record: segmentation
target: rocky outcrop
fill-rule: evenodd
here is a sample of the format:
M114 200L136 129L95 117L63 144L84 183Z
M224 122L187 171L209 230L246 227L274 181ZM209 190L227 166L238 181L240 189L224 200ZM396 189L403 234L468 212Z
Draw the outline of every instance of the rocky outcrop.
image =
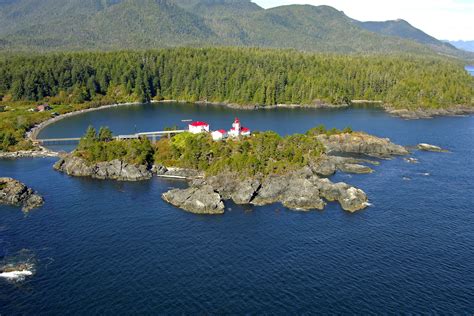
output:
M327 135L323 134L316 136L321 143L325 146L327 152L358 154L384 158L393 156L394 155L407 155L409 152L402 146L393 143L387 138L381 138L359 132L355 132L351 133L343 133L331 135Z
M400 117L404 119L425 119L432 118L438 116L451 116L468 115L474 113L474 107L465 105L455 105L447 108L439 109L433 109L427 108L421 109L398 109L388 106L383 106L387 112L395 116Z
M338 201L343 209L350 212L354 212L366 208L368 205L368 199L365 193L361 190L342 182L337 183L333 183L327 179L323 179L313 178L312 180L314 184L319 190L322 197L329 201Z
M224 214L224 204L219 193L215 192L211 186L207 185L204 185L200 187L192 187L185 189L174 189L162 194L162 198L167 202L186 211L197 214Z
M0 204L4 204L18 206L22 207L23 211L28 211L35 208L39 207L44 204L44 199L33 191L31 188L29 188L24 184L14 179L10 178L0 178Z
M421 143L417 145L417 149L424 151L439 152L449 152L446 150L441 148L441 147L429 144L423 143Z
M118 160L114 160L107 162L101 162L93 164L89 164L83 159L72 154L62 158L54 165L54 169L65 173L71 176L82 177L90 177L98 179L110 179L122 181L137 181L150 179L152 176L152 172L144 165L137 165L131 164Z
M223 174L203 179L196 179L191 182L191 187L183 190L175 189L168 192L163 195L164 200L180 208L198 213L203 212L202 207L206 210L215 208L217 200L232 200L237 204L265 205L280 202L287 208L300 211L323 210L326 204L322 198L331 201L338 201L343 209L352 212L366 208L368 199L363 191L342 182L334 184L329 180L315 175L311 169L308 167L285 175L272 175L261 180L255 179L241 179L235 174ZM202 196L214 195L214 199L203 199ZM196 205L195 198L202 202ZM212 202L204 204L203 200Z
M320 197L318 188L309 180L305 178L302 174L289 174L291 175L277 176L271 176L264 180L259 191L254 194L255 196L251 203L255 205L265 205L280 202L285 206L291 209L298 210L308 210L317 209L322 210L326 204L324 202Z

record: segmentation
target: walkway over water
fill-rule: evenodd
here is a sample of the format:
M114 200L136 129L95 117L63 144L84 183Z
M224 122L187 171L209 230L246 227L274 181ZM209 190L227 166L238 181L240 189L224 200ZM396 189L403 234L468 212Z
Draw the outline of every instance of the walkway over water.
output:
M147 137L153 142L160 138L165 137L171 138L172 135L182 133L187 131L185 130L172 130L168 131L162 131L144 132L127 135L118 135L113 138L119 140L137 139L143 137ZM77 137L78 138L60 138L38 139L34 139L32 143L43 145L58 145L65 144L63 145L71 144L75 144L79 142L81 138Z

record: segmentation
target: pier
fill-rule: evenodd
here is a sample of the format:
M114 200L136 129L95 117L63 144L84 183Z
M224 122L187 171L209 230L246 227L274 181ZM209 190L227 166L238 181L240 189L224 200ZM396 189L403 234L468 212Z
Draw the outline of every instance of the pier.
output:
M113 138L119 140L123 140L138 139L142 137L146 137L153 142L155 142L163 137L171 138L171 136L177 134L182 133L188 130L171 130L169 131L163 131L143 132L127 135L118 135ZM80 141L81 137L73 138L60 138L38 139L32 139L33 143L39 145L71 145L76 144Z

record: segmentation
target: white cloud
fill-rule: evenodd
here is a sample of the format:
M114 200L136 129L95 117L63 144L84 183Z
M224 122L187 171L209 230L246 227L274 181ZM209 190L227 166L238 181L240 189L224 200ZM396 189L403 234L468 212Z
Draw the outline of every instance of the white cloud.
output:
M406 20L414 26L439 39L445 39L456 40L460 39L467 40L474 40L474 0L362 0L264 0L252 0L265 8L288 4L299 4L328 5L345 12L345 14L355 19L365 21L376 21L391 20L400 18Z

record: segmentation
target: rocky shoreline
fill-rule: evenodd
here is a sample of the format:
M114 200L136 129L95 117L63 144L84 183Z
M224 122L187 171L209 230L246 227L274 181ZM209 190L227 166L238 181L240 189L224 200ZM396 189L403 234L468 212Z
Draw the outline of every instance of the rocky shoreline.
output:
M265 176L260 175L250 178L241 178L239 174L225 173L213 176L208 176L195 170L176 168L170 168L160 165L149 166L129 164L119 160L90 164L73 153L64 156L54 165L54 169L72 176L123 181L138 181L149 180L154 176L187 180L190 187L183 189L173 189L162 194L163 200L186 211L197 214L223 214L225 210L224 201L231 200L237 204L263 205L281 203L287 208L299 211L322 210L328 202L337 201L345 211L352 212L362 210L369 205L367 195L360 189L343 182L333 183L328 178L337 172L367 174L375 171L367 165L376 166L381 163L376 159L388 159L398 156L406 156L410 153L407 148L393 143L387 138L381 138L358 132L329 135L323 134L315 136L324 145L326 153L303 168L284 174L276 174ZM443 152L440 147L428 144L420 144L413 149ZM404 160L411 162L410 157Z
M17 206L21 206L23 211L27 212L35 208L42 206L44 202L44 199L30 188L24 184L14 179L6 177L2 177L4 178L0 178L0 204L3 204Z
M51 151L43 147L39 147L39 150L18 151L14 152L0 152L0 159L9 159L30 158L43 158L58 157L60 153L52 151Z
M129 164L119 160L114 160L107 162L101 162L93 164L89 164L82 158L74 156L74 154L70 154L63 157L57 162L53 166L54 169L72 176L79 177L89 177L103 180L107 179L123 181L138 181L152 179L152 172L146 165L139 165Z
M458 116L469 115L474 114L474 107L472 107L461 105L457 105L442 109L417 109L413 110L403 109L397 109L387 105L383 107L386 112L394 116L399 117L405 119L430 119L439 116Z
M349 173L370 173L374 170L363 164L379 165L378 161L372 159L331 155L321 155L319 160L299 170L281 175L259 176L241 179L238 174L226 173L204 178L191 180L187 189L173 189L162 194L163 200L186 211L197 214L223 214L225 210L223 201L230 200L237 204L247 204L260 206L276 203L282 203L287 208L298 211L323 210L327 202L337 201L345 211L352 212L362 210L369 205L367 195L360 189L343 182L333 183L327 178L337 171ZM328 153L348 154L382 158L387 158L409 154L407 149L399 145L393 144L389 139L372 136L364 133L347 133L349 134L323 135L317 136L325 147Z

